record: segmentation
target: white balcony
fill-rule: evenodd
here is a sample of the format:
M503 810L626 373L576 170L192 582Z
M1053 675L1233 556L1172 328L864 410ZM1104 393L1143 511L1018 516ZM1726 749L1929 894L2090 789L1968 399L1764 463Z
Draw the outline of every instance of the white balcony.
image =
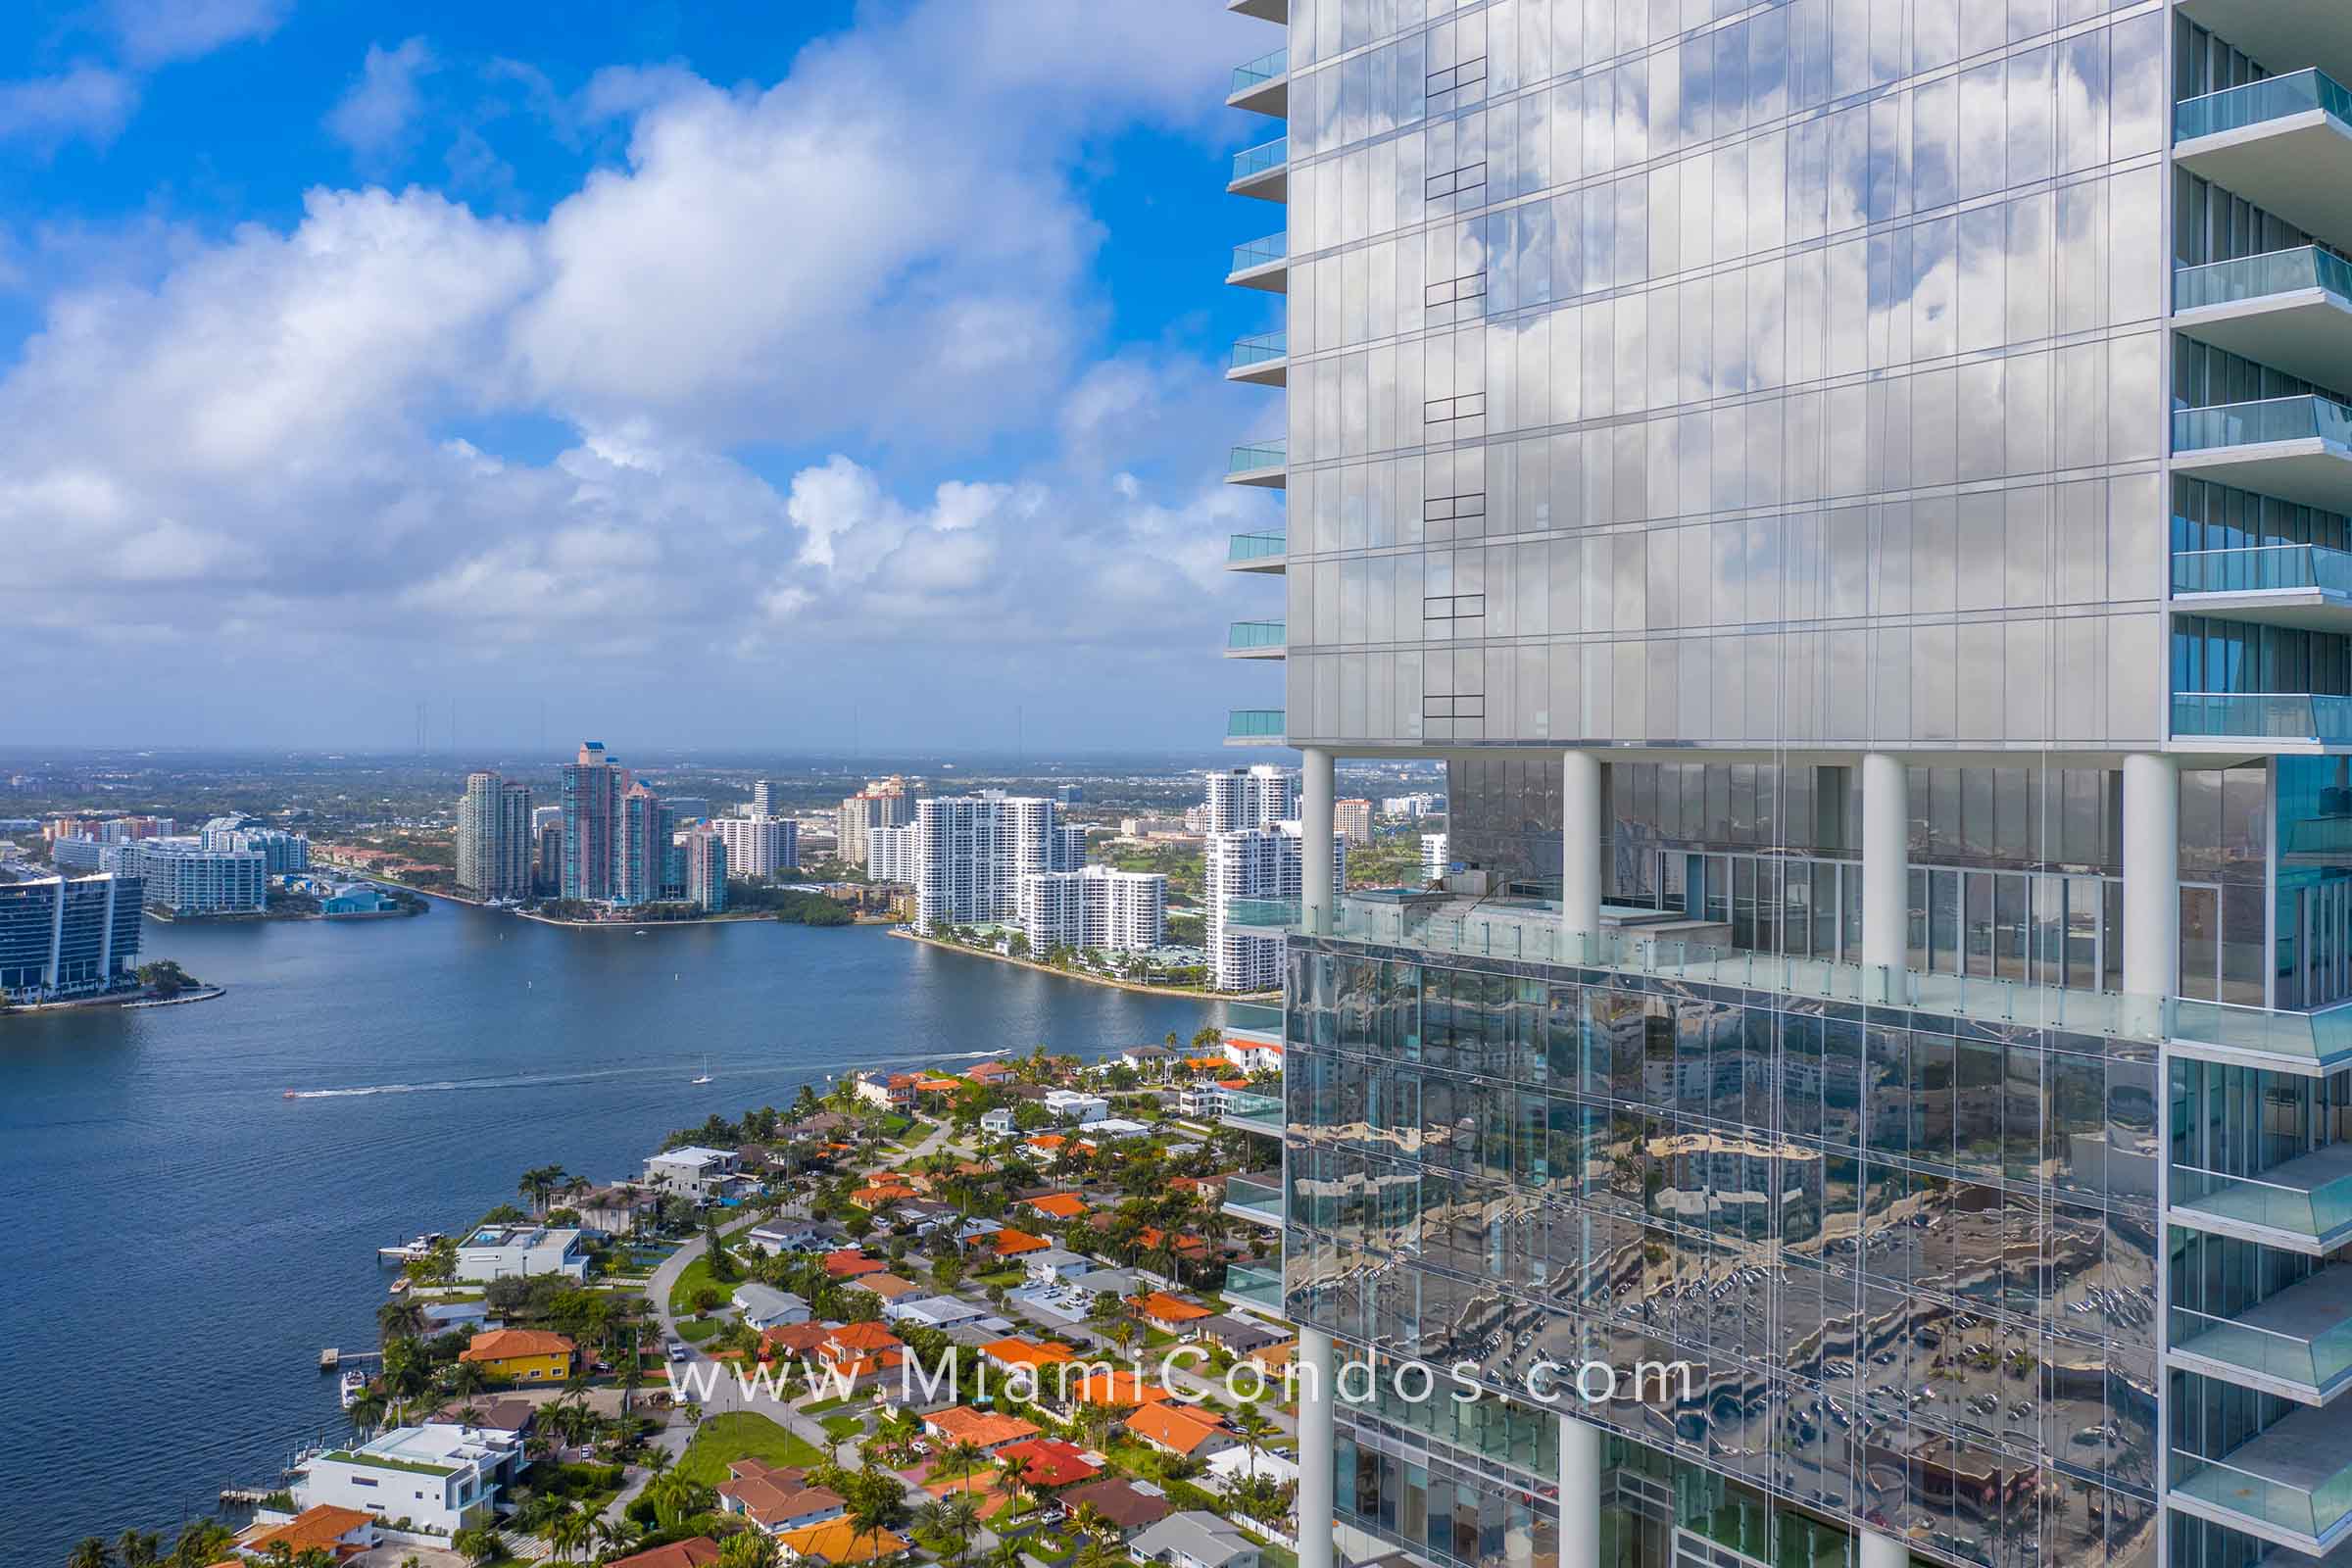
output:
M2168 1359L2184 1370L2259 1389L2308 1404L2324 1404L2352 1383L2352 1266L2336 1263L2232 1316L2221 1318L2179 1307L2171 1309Z
M1227 279L1228 284L1274 293L1287 293L1288 270L1287 234L1275 234L1236 247Z
M1287 45L1235 69L1227 102L1230 107L1279 118L1287 118L1287 92L1289 72L1288 49Z
M1232 351L1226 375L1229 381L1279 387L1287 384L1287 328L1277 328L1271 331L1250 335L1237 340Z
M1228 570L1260 573L1284 573L1287 569L1287 534L1280 531L1254 531L1232 534L1229 539Z
M2178 553L2173 557L2173 604L2176 610L2225 616L2230 619L2323 631L2352 632L2352 553L2312 545L2280 545Z
M1226 483L1280 489L1287 487L1287 441L1282 438L1237 445L1231 450Z
M1282 660L1287 659L1287 626L1283 619L1231 622L1224 657L1230 659Z
M2352 1538L2352 1403L2296 1411L2217 1461L2174 1450L2170 1501L2180 1510L2314 1556L2323 1555Z
M2175 158L2179 166L2339 247L2352 246L2352 95L2323 72L2305 70L2184 101L2175 109Z
M1229 193L1275 202L1287 202L1287 135L1235 154L1232 174L1228 187Z
M2352 512L2352 411L2327 398L2308 395L2178 411L2174 414L2174 466L2177 470L2235 487L2338 513Z
M2175 276L2174 326L2187 336L2323 386L2336 385L2352 366L2352 264L2315 247L2303 247L2180 270Z

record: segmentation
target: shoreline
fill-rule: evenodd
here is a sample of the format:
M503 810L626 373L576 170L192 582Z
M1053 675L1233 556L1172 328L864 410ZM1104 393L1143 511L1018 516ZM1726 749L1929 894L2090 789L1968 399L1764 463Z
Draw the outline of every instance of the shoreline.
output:
M122 1010L171 1005L213 1000L225 994L225 986L205 986L168 998L157 997L145 991L124 994L119 997L89 997L51 1002L0 1005L0 1017L80 1009L114 1008Z
M707 924L755 922L773 919L773 911L760 910L729 911L684 919L649 920L583 920L565 919L540 914L510 906L491 906L486 901L468 898L444 891L416 885L386 873L361 870L329 861L330 868L340 870L427 898L435 899L496 914L504 914L553 927L580 930L652 930L667 927L689 927ZM855 924L880 923L860 917Z
M1055 977L1139 994L1212 1004L1236 1002L1256 1003L1280 1000L1281 992L1226 993L1127 981L1061 968L990 951L923 936L905 926L894 927L888 935L946 951L1017 966Z

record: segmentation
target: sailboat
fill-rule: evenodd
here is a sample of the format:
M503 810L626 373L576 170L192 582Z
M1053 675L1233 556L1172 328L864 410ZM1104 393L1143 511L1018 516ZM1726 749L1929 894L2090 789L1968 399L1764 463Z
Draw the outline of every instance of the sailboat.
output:
M710 1071L709 1059L707 1056L703 1073L689 1082L694 1086L707 1085L712 1082L712 1077Z

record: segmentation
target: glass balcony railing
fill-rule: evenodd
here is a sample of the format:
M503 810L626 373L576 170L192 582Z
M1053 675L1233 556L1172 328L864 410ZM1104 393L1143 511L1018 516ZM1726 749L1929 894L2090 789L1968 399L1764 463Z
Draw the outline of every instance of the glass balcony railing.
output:
M1281 740L1285 734L1285 711L1280 710L1238 710L1229 711L1227 738L1236 740L1252 739Z
M2352 596L2352 553L2316 545L2282 545L2177 553L2173 559L2173 586L2176 596L2208 593L2245 593L2303 590Z
M1279 1224L1283 1217L1283 1196L1279 1184L1235 1176L1228 1179L1225 1187L1223 1206Z
M2345 1161L2326 1150L2272 1168L2261 1177L2234 1175L2177 1163L2173 1166L2169 1207L2176 1213L2288 1234L2318 1243L2329 1242L2352 1227L2352 1169L2343 1169Z
M2303 247L2177 270L2174 307L2176 312L2237 303L2317 288L2352 302L2352 263L2316 247Z
M2352 1471L2340 1471L2311 1487L2174 1449L2172 1490L2177 1495L2320 1544L2352 1513Z
M2280 120L2317 109L2343 122L2352 123L2352 93L2317 69L2307 69L2182 101L2175 106L2175 140L2184 141Z
M1268 332L1250 335L1237 340L1232 351L1229 368L1238 370L1287 358L1287 329L1278 329Z
M1236 1265L1228 1268L1223 1294L1226 1298L1252 1305L1263 1311L1280 1314L1285 1308L1282 1273L1277 1269Z
M1243 1032L1267 1037L1279 1042L1283 1037L1284 1023L1282 1007L1261 1004L1232 1003L1225 1005L1225 1028L1230 1033Z
M1286 622L1282 620L1236 621L1230 624L1227 649L1234 652L1258 651L1283 648L1286 644Z
M1287 555L1287 535L1281 532L1246 532L1230 535L1228 561L1231 564L1280 559Z
M1287 439L1276 439L1237 445L1231 449L1229 461L1229 474L1285 466L1287 459Z
M1231 271L1240 273L1287 260L1287 234L1277 234L1248 242L1235 248Z
M1225 904L1225 921L1228 926L1240 926L1270 932L1286 932L1297 929L1300 922L1300 906L1297 900L1232 899Z
M1234 157L1232 182L1237 184L1282 168L1288 160L1286 135L1238 152Z
M2303 395L2253 402L2177 411L2174 416L2174 445L2176 452L2194 452L2315 438L2340 446L2352 446L2352 409L2318 395Z
M1287 76L1289 73L1287 46L1270 51L1264 55L1234 69L1229 95L1235 95L1261 84Z
M2352 1321L2339 1321L2309 1336L2176 1307L2170 1310L2170 1347L2174 1352L2219 1363L2320 1395L2352 1374ZM2292 1289L2336 1291L2341 1280L2321 1281L2314 1279ZM2337 1312L2352 1311L2350 1304L2333 1309Z
M1286 1122L1284 1102L1277 1097L1246 1092L1228 1092L1221 1117L1226 1122L1244 1124L1249 1130L1278 1137L1284 1133Z
M2326 1068L2352 1057L2352 1004L2313 1012L2274 1012L2264 1008L2177 999L2168 1004L2167 1038L2177 1043L2307 1060Z
M2264 693L2175 693L2173 700L2173 731L2176 736L2235 737L2306 741L2324 744L2352 744L2352 696Z

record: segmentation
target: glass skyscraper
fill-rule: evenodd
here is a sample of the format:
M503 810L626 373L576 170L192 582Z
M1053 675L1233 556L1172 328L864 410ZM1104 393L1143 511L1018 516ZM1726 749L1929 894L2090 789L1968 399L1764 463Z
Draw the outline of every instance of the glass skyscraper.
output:
M1288 134L1237 155L1229 189L1281 205L1283 232L1237 247L1229 282L1270 294L1279 323L1236 345L1231 379L1287 388L1287 436L1236 447L1229 478L1287 491L1287 528L1233 539L1234 569L1280 576L1288 605L1232 628L1229 657L1286 660L1286 710L1236 711L1229 740L1303 750L1305 836L1332 831L1334 757L1445 759L1451 873L1437 891L1347 893L1310 862L1299 901L1251 915L1286 936L1283 1299L1301 1330L1301 1563L1403 1549L1432 1564L2132 1565L2229 1568L2352 1551L2352 7L2306 0L1229 0L1288 39L1235 74L1232 105L1285 121ZM1549 1368L1681 1360L1693 1387L1589 1404ZM1368 1355L1385 1369L1372 1398L1336 1397L1329 1367ZM1386 1367L1440 1368L1435 1399L1399 1396Z

